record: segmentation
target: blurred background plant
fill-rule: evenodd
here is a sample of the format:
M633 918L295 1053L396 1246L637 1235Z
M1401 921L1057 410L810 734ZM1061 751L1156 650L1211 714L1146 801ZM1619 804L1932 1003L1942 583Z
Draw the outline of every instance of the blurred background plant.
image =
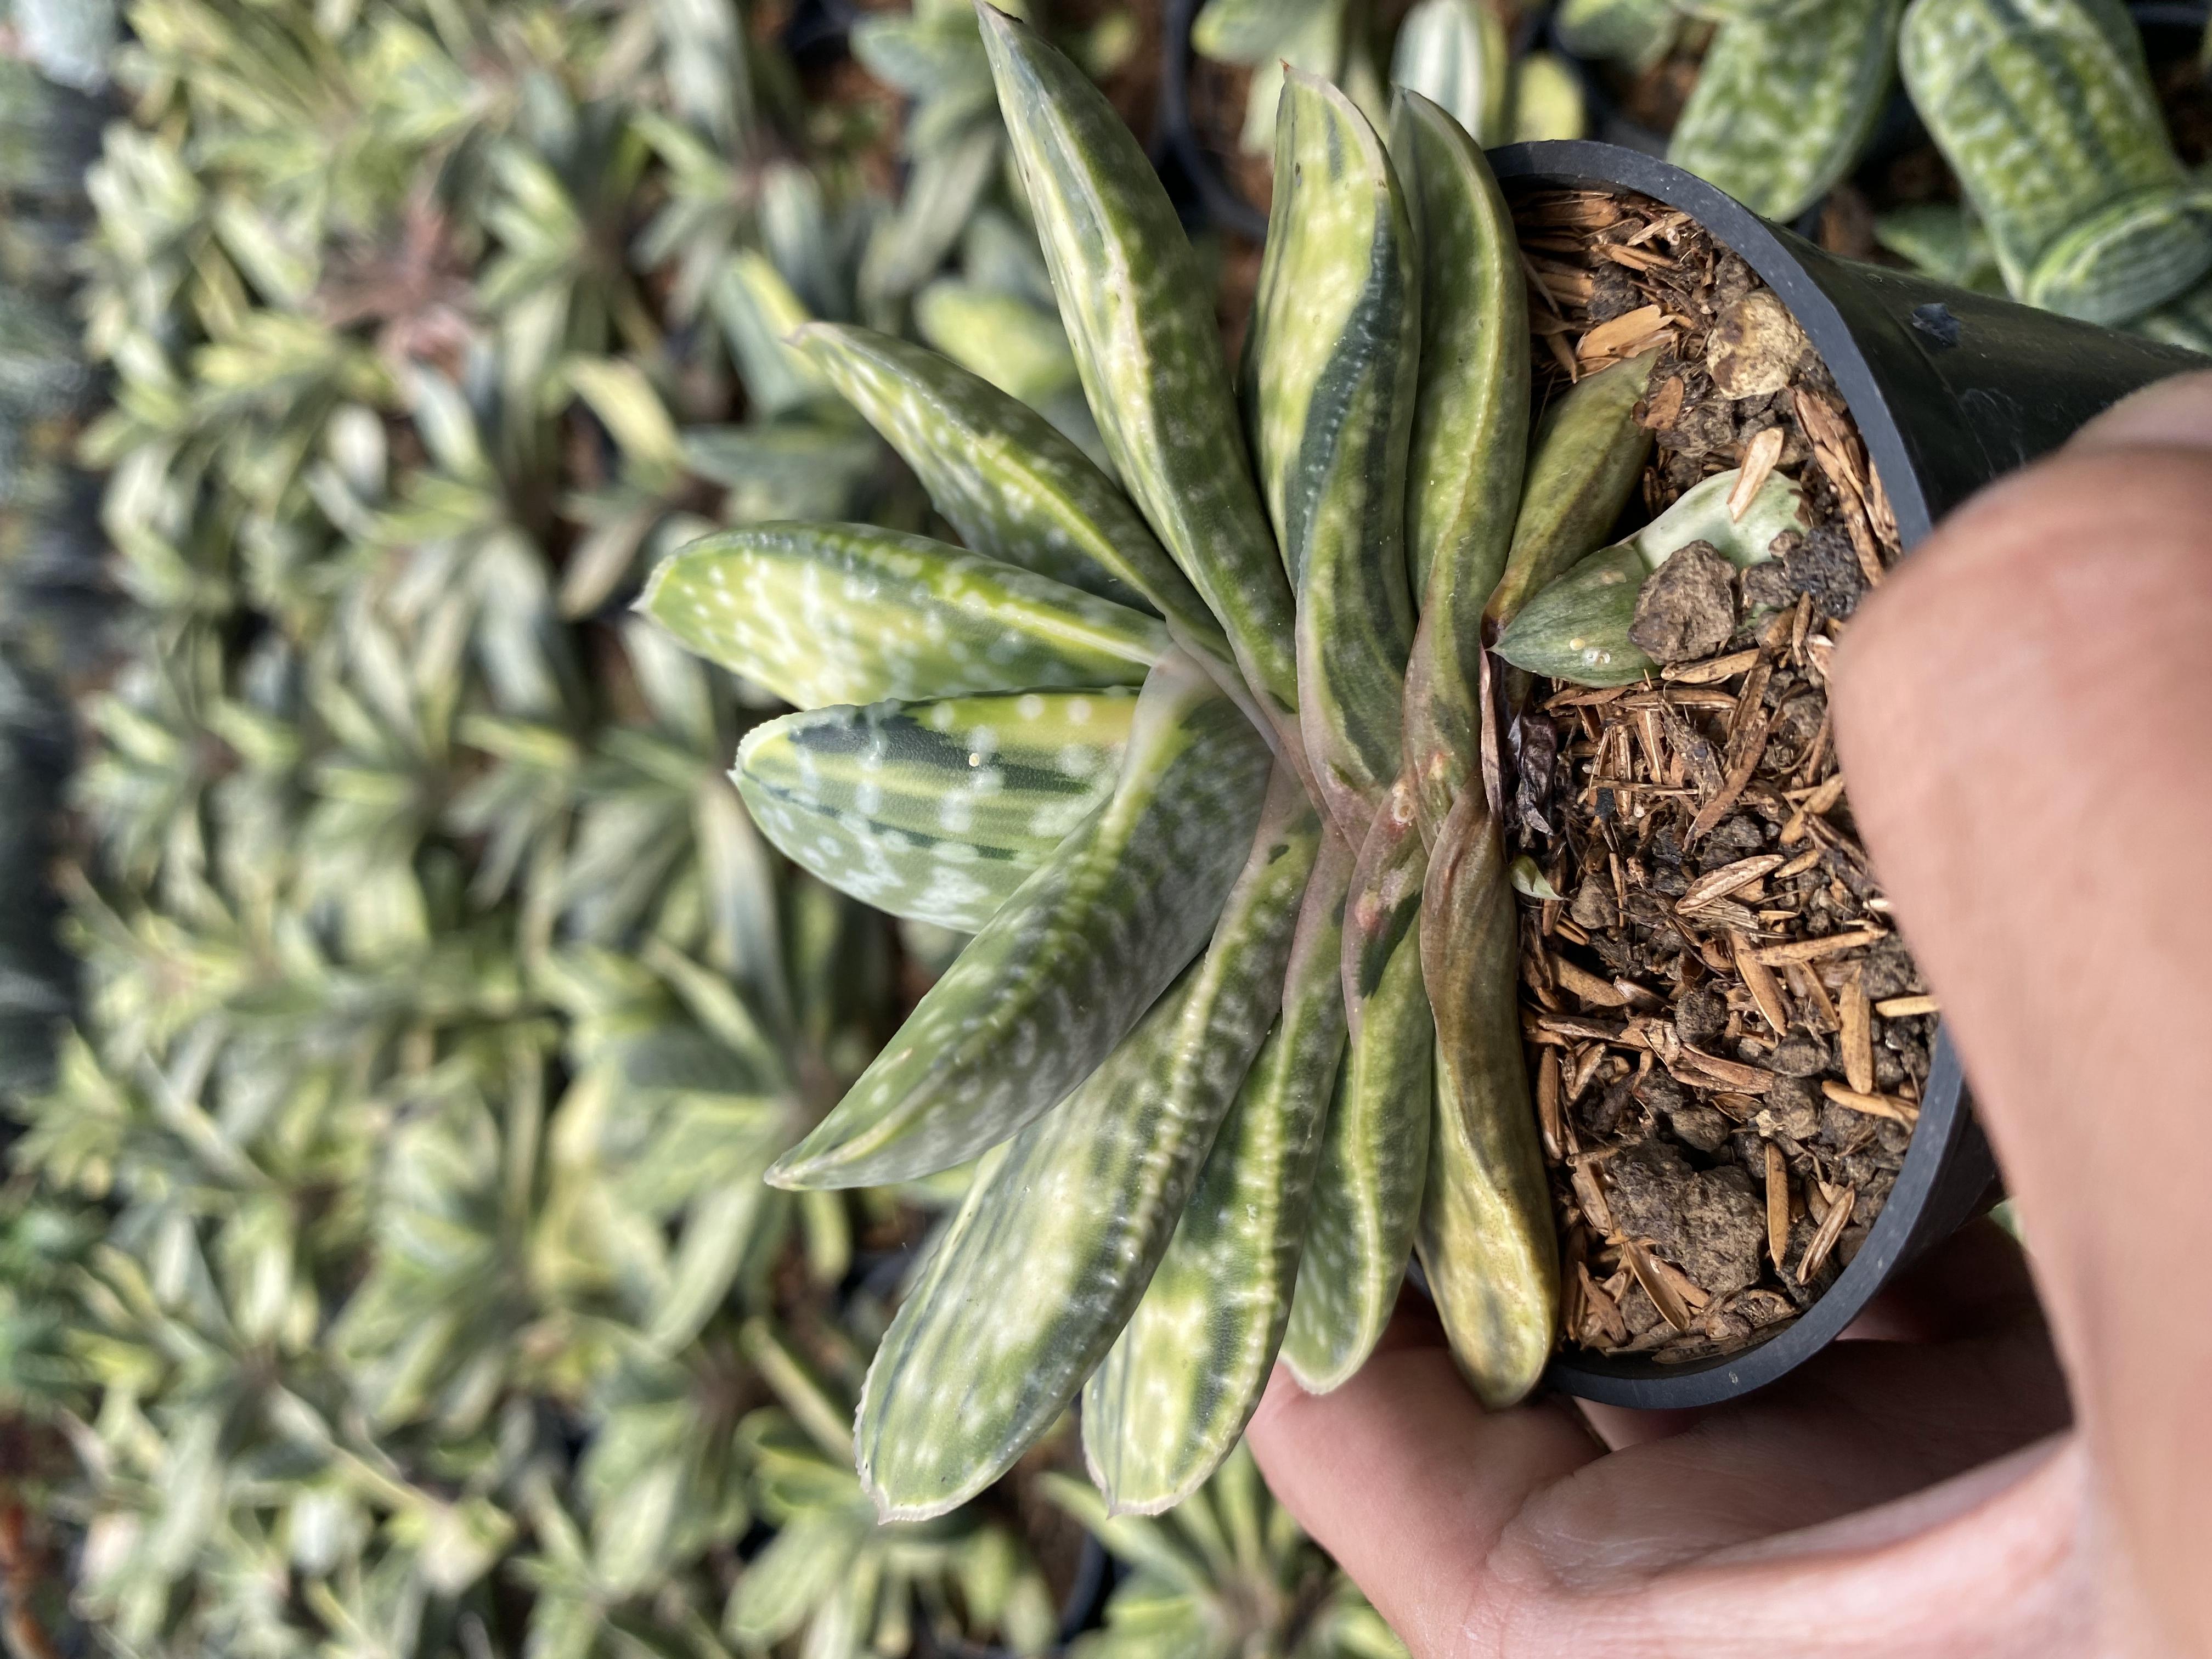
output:
M823 48L824 9L698 0L137 0L122 10L14 0L0 14L0 583L9 902L0 912L0 1053L15 1116L0 1233L0 1638L14 1653L944 1654L1042 1653L1106 1605L1110 1563L1043 1480L1079 1464L1066 1436L972 1506L927 1526L878 1526L850 1468L850 1395L933 1222L962 1185L793 1196L759 1176L842 1091L957 940L864 910L784 864L757 836L726 775L739 735L775 706L628 615L640 575L662 551L719 525L810 515L922 525L920 489L783 337L807 317L864 320L936 342L1095 447L1002 137L965 6L874 16ZM1375 1651L1334 1571L1278 1518L1265 1557L1206 1563L1224 1588L1188 1624L1186 1652ZM1103 75L1139 61L1133 15L1109 8L1070 31ZM1257 1626L1237 1576L1259 1569L1289 1595Z
M1371 113L1394 82L1425 93L1488 143L1588 136L1662 155L1827 247L2212 352L2212 88L2206 8L2192 0L2061 0L2026 10L1968 0L1177 0L1170 15L1190 18L1188 112L1176 150L1206 174L1216 218L1256 236L1269 197L1267 153L1283 64L1337 80Z

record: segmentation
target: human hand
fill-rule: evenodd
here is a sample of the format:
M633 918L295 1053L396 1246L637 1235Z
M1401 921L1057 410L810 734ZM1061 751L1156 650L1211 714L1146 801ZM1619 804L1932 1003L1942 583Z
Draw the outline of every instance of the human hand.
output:
M1857 819L1976 1086L1978 1105L2029 1225L2062 1373L2018 1251L1986 1223L1967 1231L1887 1292L1845 1339L1772 1388L1722 1408L1662 1417L1550 1400L1486 1416L1461 1383L1431 1317L1410 1304L1368 1368L1331 1396L1306 1397L1280 1372L1249 1432L1273 1490L1362 1585L1421 1659L1461 1655L2054 1656L2212 1653L2212 1597L2202 1585L2203 1486L2212 1474L2212 1341L2193 1245L2212 1221L2212 1151L2196 946L2212 933L2212 375L2155 387L2094 423L2063 454L1993 488L1955 515L1860 614L1841 649L1832 706Z

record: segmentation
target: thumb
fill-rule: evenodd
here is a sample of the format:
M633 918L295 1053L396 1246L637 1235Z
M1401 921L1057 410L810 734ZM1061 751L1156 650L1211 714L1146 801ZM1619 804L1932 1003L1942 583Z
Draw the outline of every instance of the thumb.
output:
M1975 1085L1978 1102L2034 1241L2037 1268L2092 1453L2107 1472L2126 1543L2173 1628L2212 1651L2212 1603L2193 1591L2197 1496L2212 1476L2212 1416L2202 1412L2203 1378L2212 1375L2212 1326L2177 1314L2172 1299L2176 1245L2212 1229L2212 1135L2207 1135L2202 959L2212 929L2212 866L2204 856L2212 790L2212 375L2192 375L2118 405L2058 455L1991 488L1952 517L1863 610L1844 636L1833 692L1835 729L1856 817Z

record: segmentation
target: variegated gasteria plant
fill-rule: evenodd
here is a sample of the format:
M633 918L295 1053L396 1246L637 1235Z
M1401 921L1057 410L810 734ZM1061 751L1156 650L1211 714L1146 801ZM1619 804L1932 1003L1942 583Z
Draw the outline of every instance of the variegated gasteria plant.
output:
M855 1441L861 1480L888 1517L940 1514L999 1477L1081 1395L1085 1455L1115 1510L1156 1512L1193 1493L1234 1447L1279 1355L1311 1389L1340 1384L1373 1349L1415 1249L1472 1386L1493 1405L1518 1399L1542 1370L1556 1323L1555 1248L1513 1007L1514 918L1477 732L1481 639L1602 539L1638 475L1647 441L1632 418L1649 364L1634 361L1585 379L1530 440L1528 317L1510 218L1472 137L1434 103L1401 92L1388 143L1337 88L1294 71L1278 109L1275 203L1239 394L1223 361L1207 284L1134 137L1074 66L1017 21L981 7L984 44L1090 407L1122 488L1022 404L930 352L850 326L808 326L795 344L908 460L964 547L851 523L763 525L700 540L659 567L641 605L686 644L796 705L740 749L738 784L770 839L833 886L975 936L863 1077L770 1177L801 1189L906 1180L978 1159L974 1183L891 1325L861 1392Z

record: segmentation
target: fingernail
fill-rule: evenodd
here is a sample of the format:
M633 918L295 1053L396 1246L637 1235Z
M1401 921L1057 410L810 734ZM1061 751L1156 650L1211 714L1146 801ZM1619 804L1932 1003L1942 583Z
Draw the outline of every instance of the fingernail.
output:
M2067 445L2073 451L2099 451L2121 448L2173 447L2212 449L2212 370L2188 374L2154 384L2127 397L2083 427Z

